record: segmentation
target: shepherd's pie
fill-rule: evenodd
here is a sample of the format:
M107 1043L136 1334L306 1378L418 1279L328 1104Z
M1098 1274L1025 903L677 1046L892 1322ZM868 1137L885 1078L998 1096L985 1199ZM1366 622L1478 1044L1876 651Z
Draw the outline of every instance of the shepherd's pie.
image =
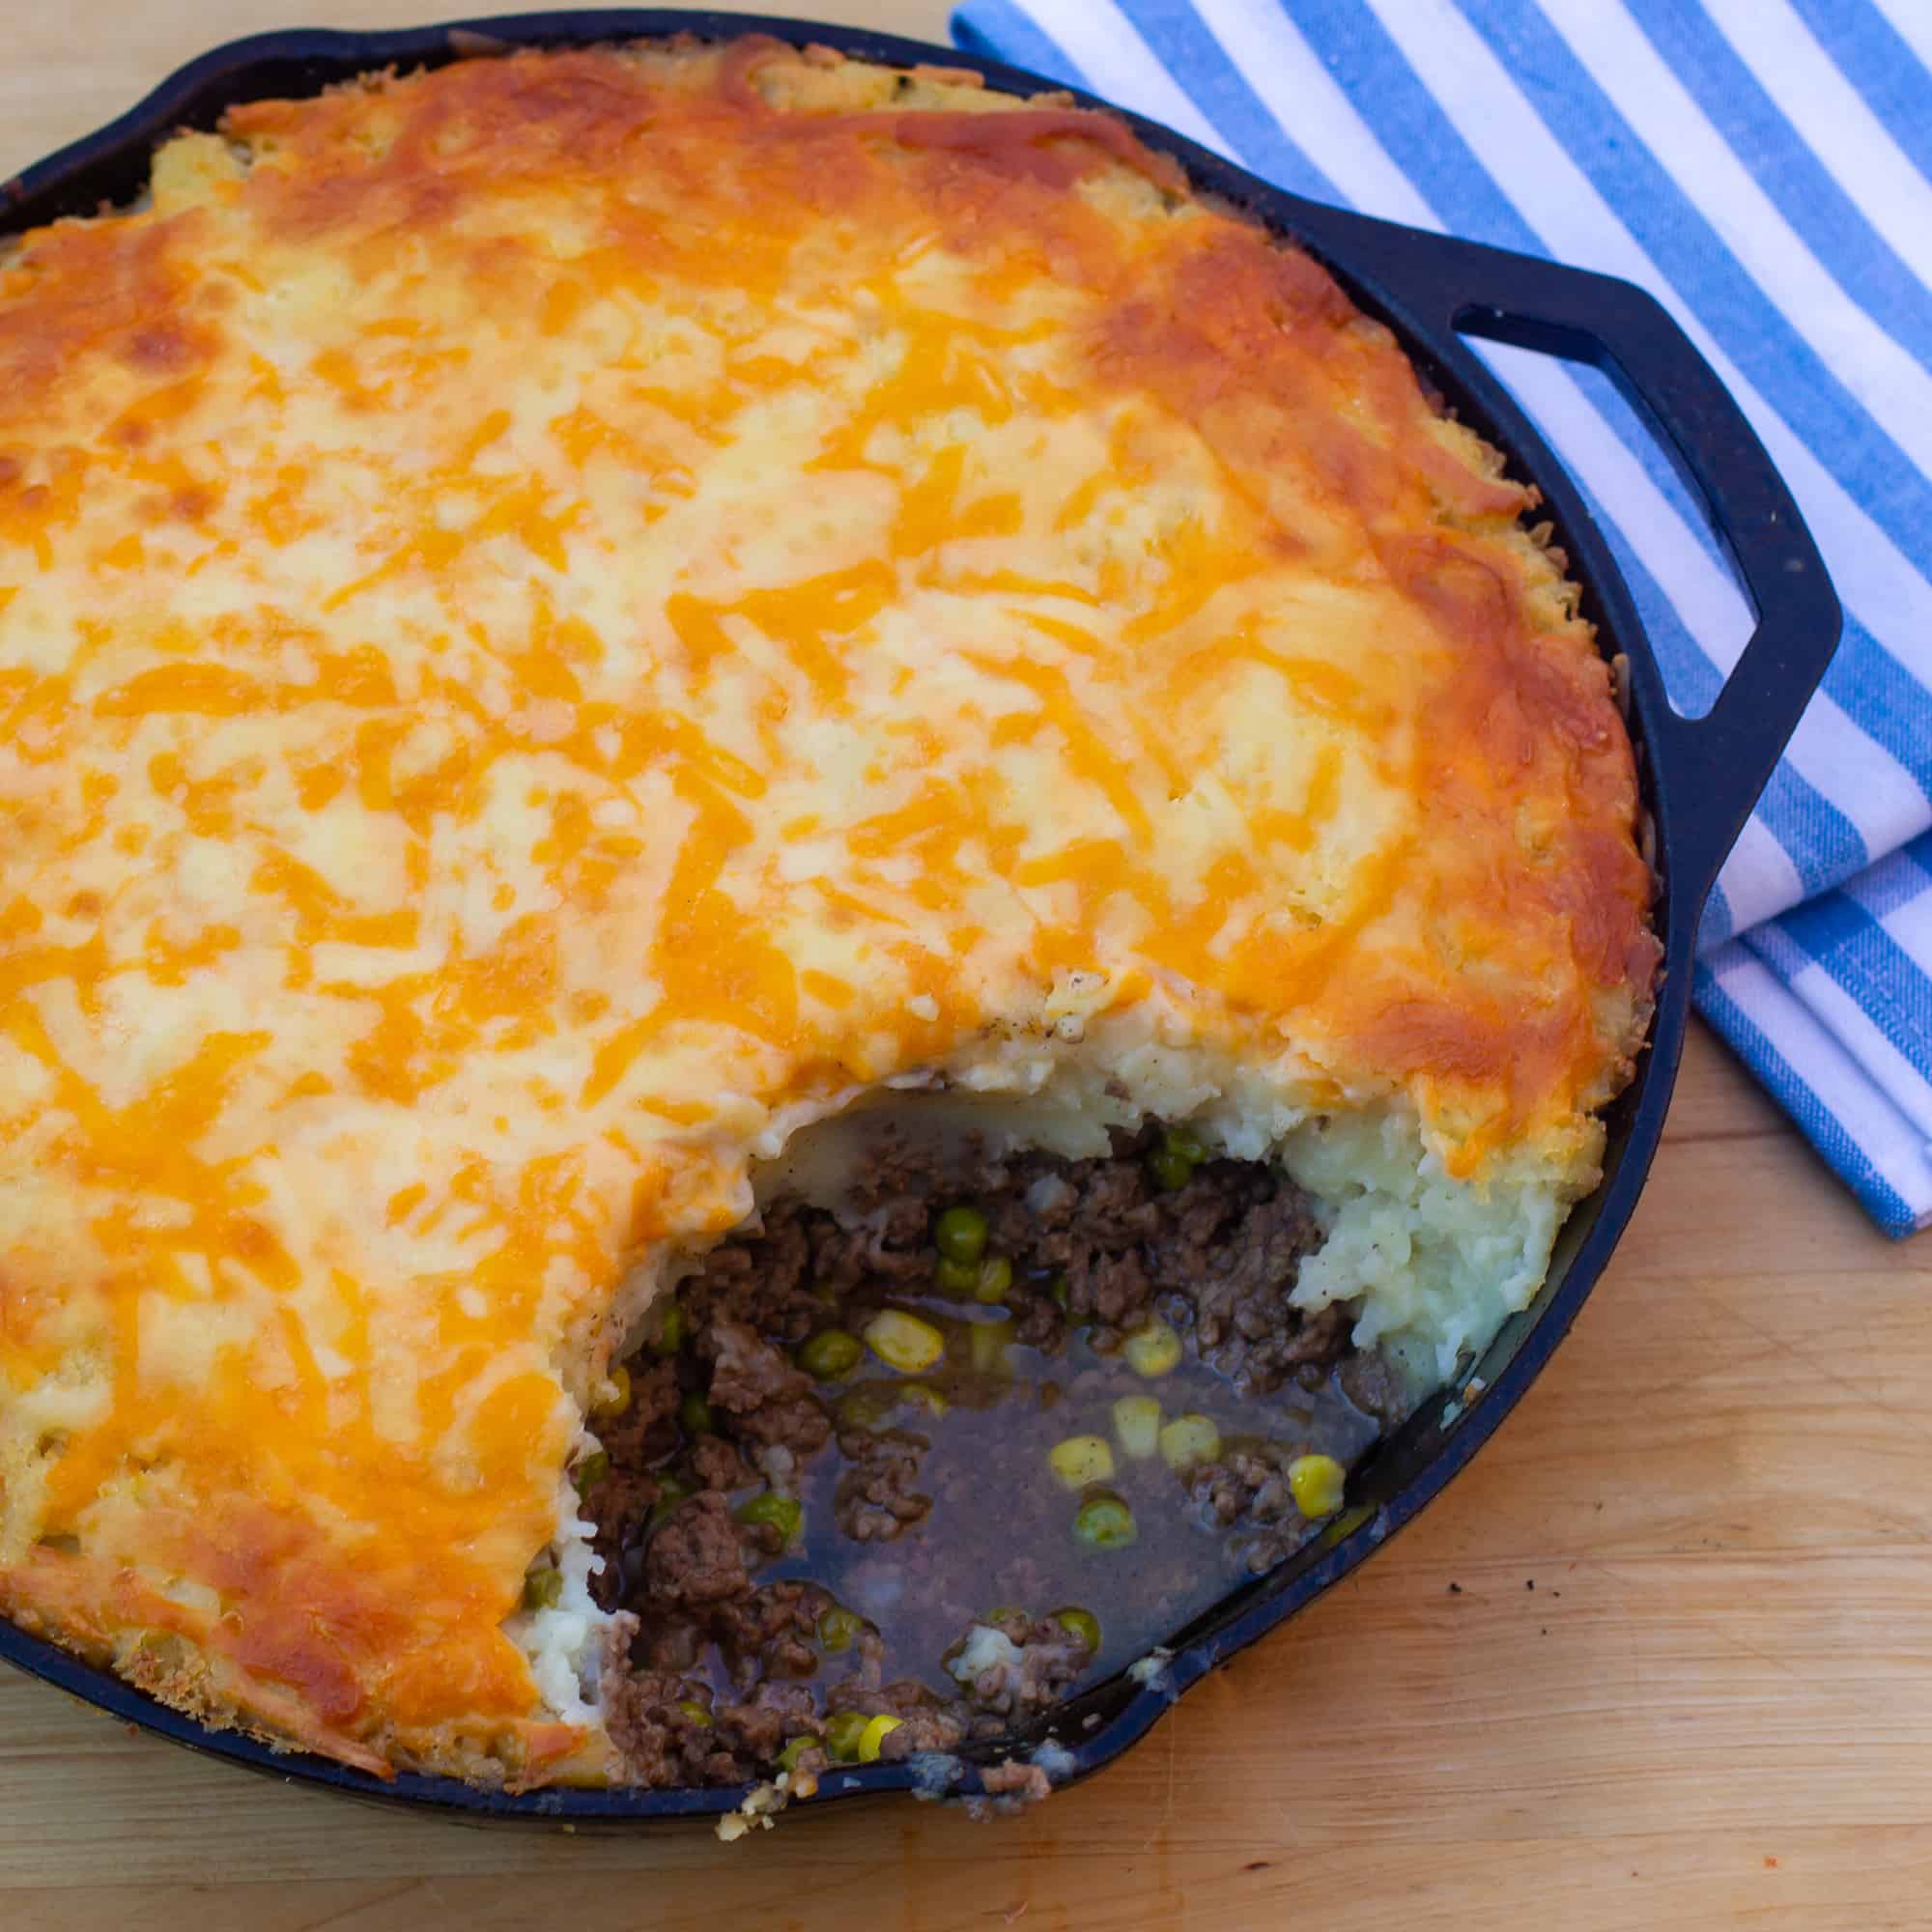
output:
M1535 1293L1565 1210L1598 1179L1602 1123L1646 1031L1656 959L1631 750L1606 667L1523 488L1313 260L1216 205L1105 115L750 39L482 58L247 106L160 146L139 203L14 238L0 270L0 1608L189 1711L360 1765L525 1784L624 1776L599 1713L608 1625L572 1481L652 1297L750 1217L808 1126L893 1097L951 1107L987 1141L1088 1158L1163 1121L1237 1160L1278 1162L1316 1202L1323 1243L1299 1265L1295 1306L1349 1302L1356 1338L1433 1382Z

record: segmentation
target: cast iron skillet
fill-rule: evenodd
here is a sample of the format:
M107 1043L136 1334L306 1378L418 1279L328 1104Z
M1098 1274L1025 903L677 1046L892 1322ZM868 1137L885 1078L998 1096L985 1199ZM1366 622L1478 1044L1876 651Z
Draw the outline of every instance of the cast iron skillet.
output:
M1138 1740L1179 1692L1329 1588L1444 1489L1514 1406L1567 1331L1628 1220L1658 1145L1688 1023L1693 934L1708 889L1836 647L1840 607L1795 504L1745 417L1677 325L1650 296L1623 281L1363 216L1283 193L1156 123L1122 116L1150 148L1175 156L1197 185L1247 210L1321 259L1363 308L1387 323L1460 416L1507 453L1513 472L1540 488L1606 655L1624 657L1643 799L1654 827L1665 968L1647 1056L1610 1114L1605 1180L1563 1229L1546 1286L1528 1311L1510 1320L1471 1373L1484 1386L1471 1406L1432 1398L1354 1478L1350 1508L1323 1538L1175 1634L1158 1669L1109 1680L1057 1710L1040 1729L1065 1747L1050 1772L1056 1784L1097 1769ZM372 68L436 66L477 49L475 36L517 45L570 45L686 32L712 39L757 31L887 64L937 63L979 71L991 88L1027 96L1058 85L1026 71L905 38L784 19L691 11L631 10L525 14L384 33L292 31L241 40L190 63L122 118L0 188L0 232L11 232L137 195L155 144L180 127L209 128L234 102L308 95ZM1674 712L1610 553L1571 483L1529 423L1461 338L1470 333L1597 365L1615 380L1684 472L1730 553L1756 613L1755 632L1713 709L1694 722ZM346 1792L498 1818L656 1821L735 1809L741 1790L489 1792L438 1776L401 1776L389 1783L312 1755L281 1753L237 1732L215 1732L59 1649L0 1621L0 1657L121 1718L220 1757ZM883 1764L828 1775L819 1799L923 1787L926 1795L976 1796L980 1773L969 1755L947 1771Z

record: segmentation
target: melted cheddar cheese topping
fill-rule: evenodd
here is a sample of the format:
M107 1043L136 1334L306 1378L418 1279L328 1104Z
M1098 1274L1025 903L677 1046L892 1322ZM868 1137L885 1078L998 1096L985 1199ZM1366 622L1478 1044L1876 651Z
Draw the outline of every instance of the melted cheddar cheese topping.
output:
M183 1702L366 1764L419 1763L525 1779L597 1775L597 1741L546 1709L505 1621L559 1517L560 1478L640 1264L713 1240L747 1211L753 1151L874 1085L970 1066L989 1043L1052 1034L1072 986L1092 1018L1152 1013L1162 1041L1259 1067L1300 1109L1404 1098L1449 1172L1475 1186L1511 1162L1587 1185L1602 1105L1628 1074L1654 967L1630 749L1589 631L1490 452L1432 408L1399 348L1309 260L1216 210L1106 118L751 43L514 56L249 107L161 149L144 206L20 237L0 269L0 1606Z

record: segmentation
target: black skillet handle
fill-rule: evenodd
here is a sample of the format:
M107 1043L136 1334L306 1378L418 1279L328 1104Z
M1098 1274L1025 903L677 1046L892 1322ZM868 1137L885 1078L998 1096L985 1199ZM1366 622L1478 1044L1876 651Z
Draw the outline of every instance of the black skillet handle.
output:
M1680 805L1669 831L1673 886L1687 886L1691 906L1700 904L1834 653L1842 615L1827 571L1792 497L1742 411L1674 318L1648 293L1630 282L1487 246L1322 209L1308 238L1323 253L1329 227L1336 262L1376 291L1487 404L1498 400L1496 382L1458 336L1479 335L1594 365L1607 374L1672 457L1737 567L1755 617L1755 630L1708 715L1692 721L1660 702L1647 722L1654 752ZM1503 419L1518 423L1520 414L1503 398Z

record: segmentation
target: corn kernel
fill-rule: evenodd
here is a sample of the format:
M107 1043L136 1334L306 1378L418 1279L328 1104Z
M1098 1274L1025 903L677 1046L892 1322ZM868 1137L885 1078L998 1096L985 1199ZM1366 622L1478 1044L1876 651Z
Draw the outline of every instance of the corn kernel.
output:
M1133 1460L1145 1460L1152 1457L1157 1451L1162 1413L1159 1402L1151 1396L1129 1396L1115 1401L1112 1411L1115 1436L1124 1454Z
M1187 1413L1177 1417L1159 1431L1158 1444L1161 1455L1171 1468L1179 1471L1214 1459L1220 1452L1220 1438L1216 1425L1207 1416L1197 1413Z
M1182 1351L1181 1340L1174 1328L1166 1322L1156 1321L1127 1337L1123 1345L1123 1352L1130 1367L1144 1378L1154 1378L1166 1375L1179 1365Z
M1078 1640L1087 1652L1089 1661L1099 1652L1101 1638L1101 1631L1097 1618L1084 1607L1069 1605L1053 1612L1051 1619Z
M865 1330L865 1339L876 1353L892 1367L905 1373L916 1373L935 1365L944 1353L945 1339L941 1329L901 1310L886 1309L873 1318Z
M880 1756L882 1744L887 1735L900 1726L902 1719L887 1714L880 1714L871 1718L859 1737L858 1751L859 1761L866 1763L876 1762Z
M1309 1454L1295 1458L1289 1466L1289 1483L1296 1507L1305 1518L1318 1519L1333 1515L1343 1503L1346 1470L1336 1459L1322 1454Z
M1104 1437L1093 1435L1066 1437L1049 1451L1049 1463L1057 1479L1069 1489L1078 1490L1090 1484L1109 1480L1114 1472L1114 1460L1111 1448Z
M605 1380L596 1392L591 1406L591 1416L602 1419L621 1414L629 1407L632 1395L631 1378L626 1367L618 1363L611 1368Z

